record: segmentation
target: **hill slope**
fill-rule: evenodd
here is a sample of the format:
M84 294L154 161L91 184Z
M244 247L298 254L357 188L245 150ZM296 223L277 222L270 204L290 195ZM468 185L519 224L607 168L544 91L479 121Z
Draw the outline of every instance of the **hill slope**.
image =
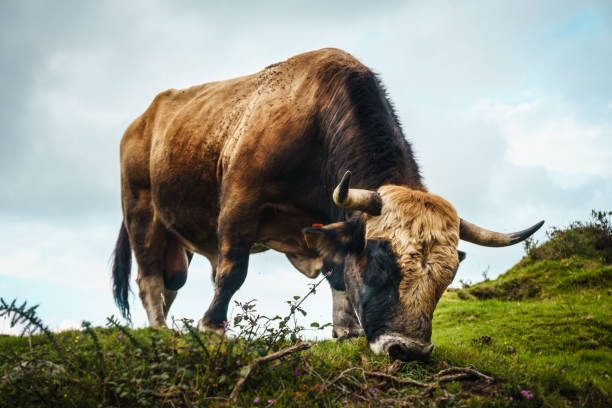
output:
M564 230L552 229L547 242L539 246L532 242L526 245L528 256L496 280L479 283L467 289L446 291L435 311L433 336L436 348L429 362L393 363L386 358L372 355L363 337L339 343L334 340L315 341L310 348L249 367L253 360L290 346L301 329L288 329L290 319L274 318L286 322L283 330L272 329L250 304L243 305L242 314L234 320L234 336L218 337L211 334L197 334L189 322L177 323L175 330L128 329L109 318L109 327L20 338L0 336L0 406L13 406L347 406L612 406L610 370L612 366L611 283L612 275L609 213L588 223L574 223ZM34 310L5 303L0 310L42 328L42 322L36 321ZM230 392L246 377L245 386L230 399Z
M514 393L520 388L529 389L542 398L542 402L554 406L564 405L595 406L605 401L609 405L612 388L609 371L612 363L612 227L610 220L612 213L594 212L590 222L575 222L565 229L553 228L547 233L549 240L539 246L532 241L525 244L527 254L519 263L495 280L482 282L468 288L446 292L435 313L434 337L440 345L440 358L445 358L457 364L473 362L478 368L503 376Z

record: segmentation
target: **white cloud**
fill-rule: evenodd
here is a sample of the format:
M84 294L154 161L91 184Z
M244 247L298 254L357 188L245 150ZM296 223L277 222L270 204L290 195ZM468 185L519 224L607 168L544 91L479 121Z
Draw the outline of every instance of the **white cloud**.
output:
M22 331L22 326L20 329L20 325L15 326L11 328L10 322L10 318L6 316L2 317L0 317L0 334L16 335L14 336L20 335Z
M73 289L83 289L107 292L110 287L109 275L106 263L110 256L117 232L104 224L82 221L81 225L59 225L55 223L30 221L12 222L0 222L4 234L0 238L0 276L4 276L37 282L45 282Z
M0 334L4 334L17 336L22 334L23 328L23 324L19 324L11 328L10 322L10 318L5 316L0 318ZM66 331L71 330L81 330L81 323L71 319L63 319L57 326L53 331L58 332Z
M494 119L497 118L503 118L507 120L511 119L521 114L533 113L537 111L541 102L538 100L513 104L509 103L493 102L488 99L481 99L475 103L475 110L489 115Z
M57 332L68 331L77 330L81 330L81 323L71 319L63 319L59 324L56 329L55 331Z
M583 123L578 121L575 114L564 105L559 103L548 103L543 99L534 99L533 101L513 104L480 100L475 105L475 111L499 127L501 133L504 137L507 144L505 157L510 163L524 167L540 167L550 172L554 179L562 185L568 185L580 180L586 182L589 176L612 176L612 123Z

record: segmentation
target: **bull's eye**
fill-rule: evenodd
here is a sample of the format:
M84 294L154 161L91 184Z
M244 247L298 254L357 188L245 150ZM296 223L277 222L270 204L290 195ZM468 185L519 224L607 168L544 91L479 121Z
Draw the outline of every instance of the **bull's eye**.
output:
M365 269L364 274L364 283L368 286L373 288L377 288L385 285L387 281L387 275L385 271L373 267L371 263L368 263Z
M399 279L400 271L388 241L380 240L372 240L367 243L367 260L364 272L364 283L369 286L375 288L390 284Z

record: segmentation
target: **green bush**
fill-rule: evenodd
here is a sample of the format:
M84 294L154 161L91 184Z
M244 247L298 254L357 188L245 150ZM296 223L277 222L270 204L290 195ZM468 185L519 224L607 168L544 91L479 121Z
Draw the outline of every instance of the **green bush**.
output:
M589 259L601 259L608 264L612 263L612 211L600 211L592 210L591 220L586 222L578 221L573 222L566 228L552 227L547 233L548 241L538 246L537 241L530 239L525 241L524 246L527 257L533 261L548 259L556 260L570 258L573 254Z
M612 284L612 211L607 212L592 210L590 221L575 221L565 228L552 227L547 233L548 240L541 244L531 238L524 242L525 256L519 263L493 281L483 281L473 285L467 285L461 282L463 287L458 293L459 298L466 300L473 297L478 299L523 300L538 298L548 298L573 291L596 287L605 288Z

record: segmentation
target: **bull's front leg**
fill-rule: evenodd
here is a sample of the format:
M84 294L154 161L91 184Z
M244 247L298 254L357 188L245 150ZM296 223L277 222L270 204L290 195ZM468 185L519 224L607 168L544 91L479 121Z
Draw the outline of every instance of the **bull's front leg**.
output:
M218 332L222 330L226 324L228 307L231 298L244 282L247 274L250 244L244 242L242 243L226 243L221 245L221 249L214 279L215 287L215 291L213 299L208 309L198 324L198 328L203 331L210 330Z
M363 336L364 332L356 316L354 309L346 295L346 291L340 291L332 289L333 307L333 325L332 336L336 338L340 341L352 337Z

